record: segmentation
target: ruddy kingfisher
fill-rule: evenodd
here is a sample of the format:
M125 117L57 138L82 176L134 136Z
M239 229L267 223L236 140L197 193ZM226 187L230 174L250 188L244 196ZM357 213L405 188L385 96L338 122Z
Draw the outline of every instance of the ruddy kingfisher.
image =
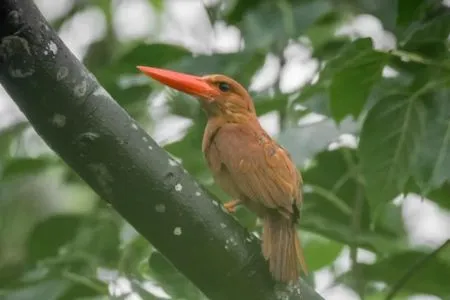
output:
M227 76L215 74L201 77L153 67L138 66L139 71L170 87L198 98L208 118L202 142L202 151L216 183L233 199L223 205L231 213L239 204L243 204L258 215L263 220L262 251L264 257L268 262L270 271L276 281L285 282L297 280L302 269L306 274L306 265L296 228L300 216L299 207L302 202L302 178L288 152L270 137L259 123L253 102L247 90L240 84Z

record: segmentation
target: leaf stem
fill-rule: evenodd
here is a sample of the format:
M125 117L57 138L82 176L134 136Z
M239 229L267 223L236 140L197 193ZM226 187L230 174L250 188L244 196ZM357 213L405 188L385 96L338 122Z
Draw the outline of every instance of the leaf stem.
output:
M409 268L403 276L393 285L385 299L386 300L390 300L394 298L394 297L408 281L418 270L425 266L428 261L437 256L439 252L446 248L450 243L450 238L443 243L443 244L420 260L419 260Z
M416 53L401 50L395 49L385 52L388 54L399 58L405 60L405 59L413 62L422 64L427 65L435 66L449 70L450 70L450 66L441 62L440 63L436 62L431 59L422 56Z
M308 184L308 185L312 190L315 193L321 196L325 199L332 203L334 205L341 211L345 214L349 216L353 215L352 214L352 209L340 198L335 194L321 187L316 185L312 185Z
M361 185L357 185L356 190L355 199L351 223L351 228L353 235L352 242L350 246L350 250L351 268L353 276L355 279L356 290L361 299L364 299L364 294L365 288L364 283L363 274L360 267L358 263L358 236L360 235L361 227L361 217L363 206L364 197L363 196L363 191Z
M62 272L62 276L67 279L75 283L80 284L89 288L99 293L100 294L107 294L108 292L107 288L96 283L92 280L84 276L82 276L78 274L70 272L66 270Z

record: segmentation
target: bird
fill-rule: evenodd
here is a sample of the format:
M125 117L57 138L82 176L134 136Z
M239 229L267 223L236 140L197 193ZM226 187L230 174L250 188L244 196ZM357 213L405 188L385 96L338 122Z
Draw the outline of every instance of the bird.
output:
M263 221L262 244L262 252L274 281L287 283L297 281L302 271L307 275L307 268L296 226L299 220L302 201L302 177L287 150L270 137L259 122L253 101L247 90L239 83L233 79L221 74L198 76L166 69L144 66L136 66L142 73L167 86L197 98L206 114L208 120L203 136L202 151L215 182L234 200L224 203L224 208L232 214L241 203L255 213Z

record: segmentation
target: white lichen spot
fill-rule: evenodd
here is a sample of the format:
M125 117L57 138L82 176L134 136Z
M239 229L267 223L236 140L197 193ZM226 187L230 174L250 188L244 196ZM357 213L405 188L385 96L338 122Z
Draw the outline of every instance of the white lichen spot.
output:
M179 183L175 185L175 190L178 192L180 192L182 189L183 188L181 184Z
M246 241L250 243L252 241L251 237L247 237L246 240Z
M68 72L68 68L66 67L60 67L57 72L57 81L59 81L65 78L66 76L67 78Z
M45 54L43 55L47 55L48 53L48 51L46 49L43 53Z
M226 240L226 245L237 246L237 244L236 240L232 237L231 238Z
M137 130L138 130L138 126L134 123L131 124L132 129Z
M148 147L149 150L153 150L153 148L150 144Z
M164 204L159 204L155 206L155 208L156 212L163 213L166 211L166 208Z
M142 136L142 139L144 142L148 142L148 138L144 136L143 138Z
M54 114L51 120L52 124L54 124L56 127L61 128L65 126L66 122L66 117L63 115L57 113L55 114Z
M93 95L97 97L99 96L110 97L109 93L101 86L98 86L93 93Z
M51 41L50 41L48 45L49 50L54 54L52 55L56 55L58 51L58 48L55 42Z
M173 234L177 236L180 236L182 234L182 230L181 227L175 227L173 231Z
M91 142L95 140L101 136L97 133L93 132L84 132L77 137L76 142L80 144L79 145L83 147L87 145Z
M170 166L177 166L178 165L176 161L170 158L168 160Z
M224 246L225 250L229 250L227 249L229 248L228 245L226 245Z
M220 204L216 201L214 200L212 201L213 205L217 206Z
M225 228L227 227L226 224L222 223L220 223L220 227L224 229Z
M201 196L201 192L198 191L196 192L195 193L196 196Z
M9 69L9 73L11 77L16 78L24 78L30 76L34 73L34 69L27 70L17 69L19 68L14 68L10 66Z
M74 92L75 96L79 97L83 97L86 93L87 89L87 84L86 80L83 80L81 83L77 84L74 88Z

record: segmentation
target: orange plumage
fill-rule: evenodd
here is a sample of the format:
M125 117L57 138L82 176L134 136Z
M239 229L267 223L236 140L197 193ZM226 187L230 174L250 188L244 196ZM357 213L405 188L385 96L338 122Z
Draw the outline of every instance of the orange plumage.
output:
M164 84L181 91L198 97L208 117L208 122L203 136L202 150L216 182L223 190L235 199L223 205L231 212L241 203L257 214L264 222L262 241L263 255L269 263L269 269L276 281L287 282L298 279L301 270L307 271L295 225L299 218L299 206L303 200L301 191L302 179L287 151L273 140L260 125L251 98L245 88L232 79L222 75L211 75L200 77L167 70L147 67L138 67L141 71Z

